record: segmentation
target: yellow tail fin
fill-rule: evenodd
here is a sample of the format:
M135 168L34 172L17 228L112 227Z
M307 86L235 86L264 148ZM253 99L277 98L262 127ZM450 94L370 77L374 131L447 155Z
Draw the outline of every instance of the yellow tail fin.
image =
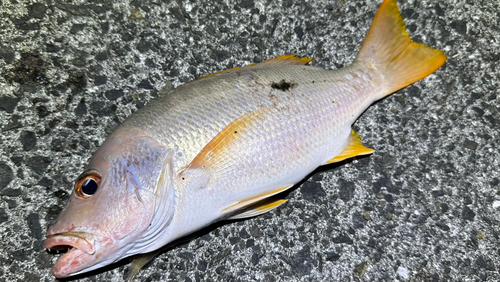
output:
M370 63L385 75L389 83L389 88L390 92L387 95L427 76L443 65L447 57L443 52L424 45L412 42L407 32L397 4L396 0L385 0L381 5L374 19L367 35L356 58L356 62L361 62Z

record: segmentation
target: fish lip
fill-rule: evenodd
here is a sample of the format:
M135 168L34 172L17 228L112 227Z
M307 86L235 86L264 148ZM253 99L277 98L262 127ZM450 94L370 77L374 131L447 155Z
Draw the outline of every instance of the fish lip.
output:
M47 249L51 249L58 246L69 246L80 250L87 254L91 255L95 253L95 249L94 247L95 243L95 239L93 234L85 232L66 232L64 233L59 233L55 234L47 235L47 239L43 242L43 248Z
M71 275L79 271L85 267L85 262L89 260L96 253L95 244L95 239L93 234L85 232L67 232L61 233L47 235L47 239L43 242L43 249L50 249L54 250L59 249L64 249L68 246L68 251L61 256L54 265L51 270L52 274L57 278L63 278Z

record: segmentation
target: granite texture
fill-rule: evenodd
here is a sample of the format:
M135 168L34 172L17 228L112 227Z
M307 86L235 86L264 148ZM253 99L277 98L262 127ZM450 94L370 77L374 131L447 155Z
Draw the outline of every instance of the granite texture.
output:
M136 281L499 281L500 161L500 98L498 94L500 73L500 5L498 1L437 0L399 0L399 4L412 39L442 50L449 56L447 63L434 74L378 102L368 109L354 125L366 145L376 150L374 155L320 168L285 196L289 201L272 212L252 219L222 223L203 230L173 245L137 275ZM38 2L27 0L1 0L0 8L0 281L54 281L49 271L57 256L42 250L44 233L64 206L75 180L92 154L116 125L156 96L163 87L171 88L213 72L257 62L288 53L317 58L312 64L329 69L341 68L352 62L375 13L381 1L273 0L162 1L154 0L113 1L53 0ZM79 278L73 281L123 281L126 261Z

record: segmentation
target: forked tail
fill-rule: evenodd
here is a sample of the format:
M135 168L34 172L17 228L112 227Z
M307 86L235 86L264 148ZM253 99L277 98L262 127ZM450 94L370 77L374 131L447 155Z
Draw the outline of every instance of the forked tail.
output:
M388 95L429 75L443 65L447 57L442 51L414 42L412 42L407 32L397 4L396 0L385 0L381 5L374 19L367 35L356 58L355 62L369 63L384 75L388 83L388 92L384 95Z

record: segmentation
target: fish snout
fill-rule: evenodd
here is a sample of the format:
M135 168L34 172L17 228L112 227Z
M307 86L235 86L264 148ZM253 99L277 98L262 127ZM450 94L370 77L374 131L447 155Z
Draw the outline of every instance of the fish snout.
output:
M85 268L88 263L90 257L94 255L96 251L95 248L95 238L94 234L83 232L71 232L51 234L49 230L47 237L43 244L43 248L52 251L66 251L56 262L51 271L54 276L58 278L63 278L71 275Z

